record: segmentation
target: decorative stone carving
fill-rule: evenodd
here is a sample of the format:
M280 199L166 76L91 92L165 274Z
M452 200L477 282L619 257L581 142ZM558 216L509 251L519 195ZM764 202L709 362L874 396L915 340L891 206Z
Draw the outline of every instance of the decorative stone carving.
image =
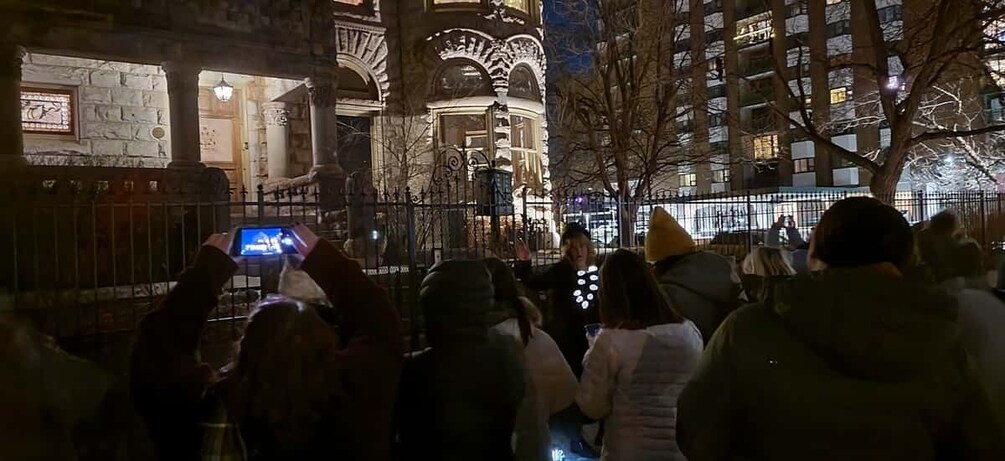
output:
M369 71L374 79L380 91L379 96L381 100L386 99L390 88L389 77L387 71L388 48L385 34L386 30L382 28L336 21L336 43L339 60L348 59L354 60Z
M507 89L510 70L517 64L527 64L533 71L538 82L538 86L543 91L545 87L546 58L543 46L538 39L530 35L517 35L504 40L495 38L483 32L467 29L450 29L434 35L429 38L431 57L430 67L435 67L437 61L445 61L451 59L463 58L479 64L487 71L492 81L493 88L497 90Z
M330 79L313 77L305 79L305 85L308 91L311 104L317 107L333 107L335 104L335 94L333 82Z
M289 110L285 103L278 103L282 105L274 105L271 103L267 103L263 105L263 115L267 126L287 126L289 123Z

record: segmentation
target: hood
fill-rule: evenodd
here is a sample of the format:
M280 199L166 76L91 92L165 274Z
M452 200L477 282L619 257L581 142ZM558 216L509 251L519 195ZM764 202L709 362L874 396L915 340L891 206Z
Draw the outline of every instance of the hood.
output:
M483 338L490 327L488 315L494 304L494 291L490 275L485 265L481 261L463 260L448 260L433 266L421 284L419 292L419 303L424 315L427 335L430 345L436 347L436 343L445 340L457 340Z
M651 339L665 346L677 346L683 342L693 344L699 350L703 348L703 342L701 334L695 324L690 321L686 320L684 322L655 325L645 328Z
M702 251L687 255L664 268L658 276L659 282L664 285L673 284L683 286L699 294L704 298L716 303L728 303L736 300L739 295L739 279L729 262L723 257L714 253Z
M873 268L831 269L811 277L801 277L776 288L773 307L792 333L831 364L833 368L849 376L874 380L899 380L919 374L936 362L933 357L944 356L956 343L956 302L951 296L933 287L918 284L906 279L877 273Z

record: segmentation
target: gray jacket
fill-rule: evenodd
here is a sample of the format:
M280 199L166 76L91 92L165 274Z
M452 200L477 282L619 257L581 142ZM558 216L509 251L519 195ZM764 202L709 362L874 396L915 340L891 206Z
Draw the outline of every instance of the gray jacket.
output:
M731 312L740 306L742 290L741 282L732 265L726 258L712 252L700 251L683 256L671 258L657 263L656 271L658 280L673 307L683 316L695 323L707 343L724 318Z

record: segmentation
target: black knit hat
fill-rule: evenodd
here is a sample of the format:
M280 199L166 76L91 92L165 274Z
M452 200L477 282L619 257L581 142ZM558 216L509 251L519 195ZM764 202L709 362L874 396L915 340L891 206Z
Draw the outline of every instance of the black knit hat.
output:
M567 224L565 229L561 236L561 242L565 242L567 240L579 235L585 236L589 241L590 237L590 232L581 224L577 222L573 222Z

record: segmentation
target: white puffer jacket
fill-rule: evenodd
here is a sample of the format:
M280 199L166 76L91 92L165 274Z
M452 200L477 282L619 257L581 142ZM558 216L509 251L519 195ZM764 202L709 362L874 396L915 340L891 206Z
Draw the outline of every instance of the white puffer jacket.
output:
M622 461L641 460L684 460L675 438L678 395L687 383L701 356L703 345L701 334L691 320L683 323L658 325L639 330L602 329L584 359L584 368L576 400L584 414L592 418L606 421L602 459Z

